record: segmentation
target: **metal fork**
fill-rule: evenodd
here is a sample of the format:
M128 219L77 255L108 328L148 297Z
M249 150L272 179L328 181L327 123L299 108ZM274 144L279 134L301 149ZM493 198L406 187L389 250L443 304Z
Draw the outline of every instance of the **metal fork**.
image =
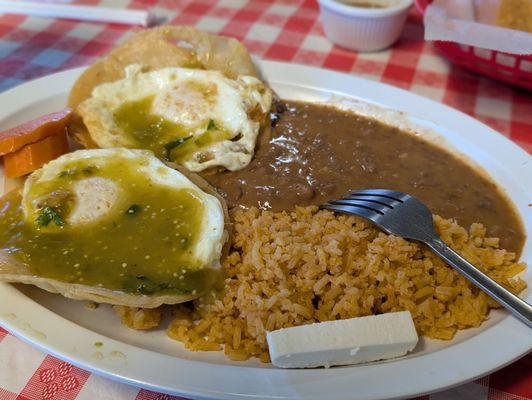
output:
M474 284L501 304L532 329L532 306L509 291L488 276L443 242L434 230L432 214L426 205L416 198L404 193L390 190L378 189L353 191L346 198L326 202L320 208L342 213L353 214L370 220L386 233L425 243L432 251L457 270Z

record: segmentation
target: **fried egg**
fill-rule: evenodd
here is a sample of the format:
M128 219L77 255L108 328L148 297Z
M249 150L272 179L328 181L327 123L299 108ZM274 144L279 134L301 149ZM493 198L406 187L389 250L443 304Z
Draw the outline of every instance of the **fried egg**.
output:
M127 66L125 78L114 82L101 84L94 89L91 97L81 103L77 110L92 140L101 148L120 147L147 149L152 151L160 158L180 164L192 171L197 172L212 167L223 167L232 171L244 168L252 159L257 138L262 125L267 121L272 102L272 93L259 79L249 76L241 76L236 79L229 79L218 71L171 67L143 73L139 64Z
M180 172L168 167L148 151L123 149L78 150L58 158L32 174L26 181L21 195L14 192L0 199L0 280L29 283L72 298L136 307L156 307L162 304L173 304L193 299L204 293L220 278L220 259L223 247L227 240L224 205L219 198L206 192L212 190L205 186L201 188Z

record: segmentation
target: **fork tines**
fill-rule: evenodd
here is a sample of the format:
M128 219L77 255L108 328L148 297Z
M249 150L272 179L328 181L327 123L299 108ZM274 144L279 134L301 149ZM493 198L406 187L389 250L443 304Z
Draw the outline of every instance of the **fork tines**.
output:
M350 192L348 196L344 198L330 201L322 205L321 208L339 212L355 214L369 219L373 219L380 215L384 215L388 211L393 209L404 202L408 196L403 193L390 190L378 189L372 189L370 190L362 190Z
M401 192L391 190L383 189L364 189L366 190L351 191L349 197L371 197L382 198L396 201L402 203L410 196L406 194Z
M347 205L339 204L335 201L331 201L320 206L320 209L328 210L330 211L350 214L355 215L366 218L372 220L378 216L383 214L382 212L375 210L371 208L367 208L363 206Z

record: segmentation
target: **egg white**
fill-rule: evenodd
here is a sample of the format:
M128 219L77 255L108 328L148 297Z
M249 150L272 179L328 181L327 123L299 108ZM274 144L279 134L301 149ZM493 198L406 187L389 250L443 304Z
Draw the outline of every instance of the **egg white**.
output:
M126 77L121 80L100 85L94 89L90 98L81 103L77 110L94 142L101 148L122 147L134 148L139 146L115 123L114 113L124 103L154 96L151 112L185 128L190 136L199 136L207 130L208 121L213 121L232 136L228 139L213 143L185 157L179 162L190 171L201 171L210 167L220 166L232 171L244 168L252 159L258 134L272 103L272 93L259 79L249 76L242 76L234 80L228 78L218 71L181 68L168 68L142 73L140 65L134 64L126 67ZM213 92L207 96L194 86L214 88Z
M193 191L204 207L198 239L193 251L194 256L204 267L219 268L221 252L225 241L224 226L224 212L219 200L215 197L203 191L180 172L168 167L148 151L110 148L110 149L80 150L66 154L50 162L35 172L26 180L23 190L22 206L25 218L29 218L34 215L37 197L32 189L38 183L60 179L59 175L74 161L89 158L92 166L103 166L112 161L120 160L121 169L133 168L149 178L153 184L176 189L188 189ZM75 182L72 188L76 198L75 207L66 221L73 226L90 223L95 223L114 212L123 212L122 208L113 207L120 202L120 193L126 191L131 182L95 177L87 177Z

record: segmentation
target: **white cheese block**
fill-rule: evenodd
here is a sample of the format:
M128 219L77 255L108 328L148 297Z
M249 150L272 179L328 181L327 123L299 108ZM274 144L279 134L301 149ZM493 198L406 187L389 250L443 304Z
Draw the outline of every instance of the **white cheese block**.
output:
M322 322L276 330L267 333L267 338L271 360L275 366L283 368L309 368L325 366L356 364L397 357L404 355L415 347L418 340L418 336L411 315L409 311L399 312L341 320Z

